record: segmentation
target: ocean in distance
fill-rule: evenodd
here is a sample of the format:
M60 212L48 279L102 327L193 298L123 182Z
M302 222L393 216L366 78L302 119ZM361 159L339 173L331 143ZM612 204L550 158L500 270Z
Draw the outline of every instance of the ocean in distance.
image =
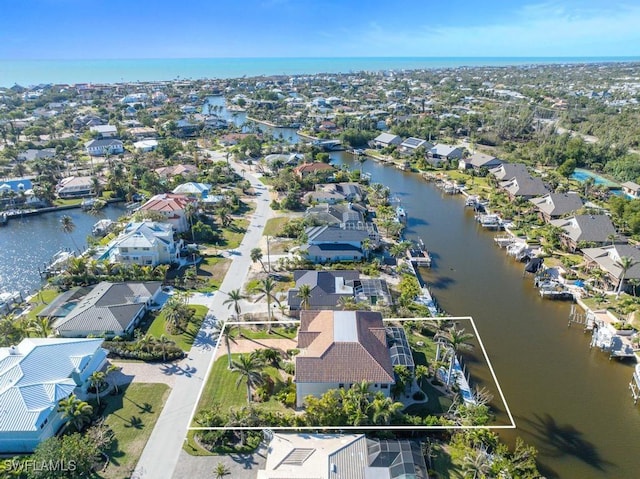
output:
M464 67L548 64L631 62L640 62L640 57L331 57L317 58L205 58L67 60L0 60L0 86L9 87L15 84L26 86L54 83L60 84L138 82L184 79L233 78L283 74L288 75L300 74L341 73L369 71L451 68Z

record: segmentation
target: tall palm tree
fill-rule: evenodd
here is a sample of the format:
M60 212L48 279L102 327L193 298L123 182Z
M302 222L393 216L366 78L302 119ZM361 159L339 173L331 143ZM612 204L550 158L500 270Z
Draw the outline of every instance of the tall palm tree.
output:
M250 257L252 262L254 263L256 262L260 262L262 268L265 273L267 273L267 271L264 264L262 260L263 258L263 254L261 248L253 248L250 253Z
M105 380L107 380L115 373L123 369L119 366L112 364L110 364L107 368L105 372ZM118 387L117 381L115 379L113 382L114 390L116 394L119 392Z
M274 300L279 306L280 302L276 295L275 289L277 284L273 278L269 276L261 280L260 284L255 290L259 295L255 302L262 300L263 298L267 300L268 314L268 332L271 333L271 327L272 317L271 304Z
M312 290L311 286L308 284L302 284L299 288L299 290L296 296L301 299L300 308L304 310L309 309Z
M456 356L459 351L473 349L473 344L469 342L474 337L473 334L465 333L464 328L458 330L454 324L453 326L444 332L438 335L448 343L450 351L449 370L447 378L447 386L449 386L451 381L451 377L453 373L453 367Z
M637 263L633 258L622 256L615 264L621 269L621 273L620 280L617 291L616 296L617 298L621 294L624 287L625 278L626 274L631 267Z
M191 237L191 242L195 242L194 232L193 225L193 220L197 212L197 208L195 202L188 202L184 208L184 212L185 216L189 223L190 227Z
M73 393L70 396L61 400L58 405L58 412L63 413L63 419L68 419L68 422L74 426L79 431L81 431L85 425L89 423L93 414L93 410L92 406L76 397Z
M240 301L248 299L247 297L241 293L240 289L235 289L230 291L227 294L228 297L223 302L229 310L232 306L234 311L236 321L239 321L240 317L241 311Z
M187 313L187 307L181 300L174 295L166 302L163 308L166 324L170 333L179 329Z
M232 361L230 345L231 342L235 342L234 338L231 336L231 332L229 328L225 328L225 322L220 320L215 322L213 326L213 334L219 338L222 336L224 336L225 345L227 350L228 365L228 369L232 369Z
M374 398L370 405L371 417L373 424L380 425L389 425L405 406L400 402L394 402L390 397L385 397L383 393L378 392Z
M166 357L167 349L170 346L175 344L175 342L168 338L166 335L162 334L157 340L156 343L160 348L162 352L163 357L163 361L166 361Z
M61 230L65 233L68 234L71 239L76 251L80 251L76 242L72 234L76 230L76 226L71 217L67 215L63 215L60 219Z
M47 338L53 335L54 331L51 325L49 318L44 317L40 318L35 318L28 322L27 328L27 332L31 335L33 333L35 337L42 338Z
M251 390L256 387L264 383L264 380L262 374L263 363L261 358L255 352L250 354L242 354L237 361L232 362L233 367L232 371L236 372L240 375L236 381L236 388L240 385L243 380L246 382L247 394L247 399L248 403L251 403Z
M342 310L352 310L350 311L356 310L359 308L358 304L353 296L341 296L338 301L338 303Z

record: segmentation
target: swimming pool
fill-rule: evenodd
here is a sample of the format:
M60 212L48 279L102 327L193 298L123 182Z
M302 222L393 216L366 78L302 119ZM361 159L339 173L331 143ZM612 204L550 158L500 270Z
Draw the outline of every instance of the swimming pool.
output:
M593 172L592 171L578 168L576 168L570 178L578 181L583 182L587 180L587 178L593 178L596 185L603 185L610 189L620 189L620 184L616 183Z

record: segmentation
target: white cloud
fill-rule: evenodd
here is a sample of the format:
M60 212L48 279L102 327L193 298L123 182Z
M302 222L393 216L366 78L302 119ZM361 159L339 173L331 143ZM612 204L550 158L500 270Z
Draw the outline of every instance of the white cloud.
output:
M497 23L489 21L473 26L456 26L455 16L450 19L439 17L439 25L429 24L412 29L409 21L403 31L394 31L379 23L372 25L366 30L354 35L360 54L379 56L387 55L394 56L619 56L640 54L640 5L619 5L615 8L601 9L586 8L572 9L554 2L550 3L531 4L521 7L508 22Z

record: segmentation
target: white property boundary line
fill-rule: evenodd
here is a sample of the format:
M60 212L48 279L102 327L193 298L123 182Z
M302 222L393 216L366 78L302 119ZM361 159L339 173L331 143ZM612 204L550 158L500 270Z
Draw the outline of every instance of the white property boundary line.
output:
M423 430L427 431L442 430L458 430L491 429L499 430L506 429L515 429L516 425L514 419L478 331L472 316L461 316L457 317L435 317L413 318L385 318L382 322L431 321L453 321L466 320L470 321L476 338L479 344L511 424L499 425L485 425L481 426L465 425L404 426L400 425L372 426L368 425L358 426L272 426L266 425L258 427L204 427L188 426L187 431L228 430L248 430L260 431L266 429L277 431L319 431L368 430ZM275 321L225 322L223 332L226 333L227 326L268 325L275 327L282 325L299 324L300 320ZM191 414L189 425L193 423L196 412L216 358L222 333L216 343L214 354L207 370L206 376Z

